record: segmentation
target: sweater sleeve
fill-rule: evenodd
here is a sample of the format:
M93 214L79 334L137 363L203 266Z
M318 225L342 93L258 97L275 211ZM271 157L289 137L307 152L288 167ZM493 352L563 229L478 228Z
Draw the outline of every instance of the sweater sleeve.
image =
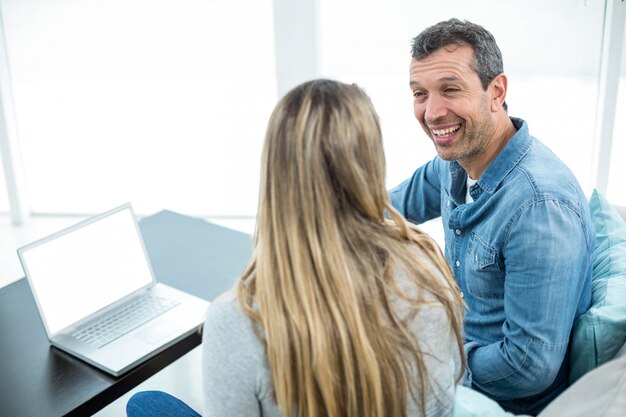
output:
M413 335L422 355L427 375L425 391L425 407L426 417L446 417L452 415L452 411L457 380L461 372L461 354L456 337L451 325L451 320L445 308L431 292L424 290L422 307L412 318L409 324L409 328ZM415 399L409 397L407 404L407 415L416 416L422 416L420 407ZM406 301L400 299L395 301L397 311L401 317L410 312L413 307ZM399 281L406 291L410 293L413 286L406 277L404 271L398 269L397 274ZM441 279L441 285L447 285L443 277L433 264L433 273ZM418 251L415 256L425 256L422 252ZM417 369L413 367L412 372L417 373Z
M418 315L413 326L417 334L418 343L424 355L425 364L428 372L429 387L427 387L426 416L448 416L451 412L456 386L456 379L460 372L460 354L450 321L443 307L437 303L424 308Z
M203 373L204 417L253 416L258 417L262 415L262 402L270 399L271 394L268 389L264 351L252 328L252 323L239 307L233 295L217 299L208 309L203 331Z

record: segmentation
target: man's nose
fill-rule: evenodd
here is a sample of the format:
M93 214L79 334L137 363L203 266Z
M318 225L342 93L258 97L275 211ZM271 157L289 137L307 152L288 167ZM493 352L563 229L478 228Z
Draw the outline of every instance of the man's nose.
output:
M425 121L430 124L441 118L446 116L448 114L448 110L445 104L445 100L441 97L437 95L430 95L426 103L425 114Z

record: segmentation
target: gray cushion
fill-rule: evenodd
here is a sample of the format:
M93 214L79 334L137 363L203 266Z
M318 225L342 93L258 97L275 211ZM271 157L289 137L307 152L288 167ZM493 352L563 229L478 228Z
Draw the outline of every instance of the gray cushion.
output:
M540 413L538 417L624 417L626 413L626 343L620 350L617 357L592 371L586 374L554 400Z

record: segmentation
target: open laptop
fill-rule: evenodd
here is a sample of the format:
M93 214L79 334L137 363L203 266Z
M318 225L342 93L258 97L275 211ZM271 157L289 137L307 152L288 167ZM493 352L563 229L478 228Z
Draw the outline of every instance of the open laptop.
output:
M202 323L209 302L160 283L156 281L131 204L126 204L93 217L18 249L18 255L36 302L42 320L51 344L115 376L120 375L198 329Z

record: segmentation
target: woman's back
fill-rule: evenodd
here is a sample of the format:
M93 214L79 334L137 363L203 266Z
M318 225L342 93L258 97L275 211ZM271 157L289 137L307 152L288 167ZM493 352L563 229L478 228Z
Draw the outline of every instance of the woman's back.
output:
M385 187L385 163L380 125L371 101L359 87L328 80L316 80L299 85L281 99L270 118L263 149L260 192L253 256L237 287L238 311L232 306L222 311L218 302L211 310L207 322L206 369L207 397L220 387L241 388L240 395L254 408L254 398L270 411L273 403L286 414L302 417L402 416L449 411L454 383L453 346L463 350L460 332L462 317L461 300L441 252L431 239L408 224L390 204ZM216 381L212 379L219 371L220 360L229 363ZM239 396L231 396L233 402L242 401ZM233 369L239 370L235 376L227 374ZM216 397L208 403L209 410Z
M205 410L203 416L247 416L282 417L274 397L272 377L267 362L266 350L254 330L254 325L238 303L236 292L232 289L213 302L208 311L203 334L203 387ZM418 343L428 370L428 382L430 387L425 404L426 416L450 416L452 408L455 382L459 374L461 359L454 333L446 310L430 292L424 291L423 297L425 304L410 322L409 328ZM424 416L419 403L409 395L407 399L407 416ZM394 309L401 316L406 315L408 306L404 300L390 300ZM411 288L403 271L397 270L396 277L401 285ZM424 256L420 249L416 247L416 256ZM435 265L431 265L433 272L437 271ZM258 328L259 333L263 336L262 329ZM324 323L329 327L333 323Z

